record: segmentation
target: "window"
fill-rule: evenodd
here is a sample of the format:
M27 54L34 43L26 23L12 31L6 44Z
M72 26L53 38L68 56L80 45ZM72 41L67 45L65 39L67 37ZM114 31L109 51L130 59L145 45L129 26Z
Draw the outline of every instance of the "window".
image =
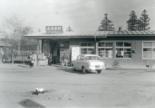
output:
M81 54L94 54L95 52L95 50L94 43L88 42L85 42L81 43Z
M131 51L131 43L129 42L116 42L116 52L115 50L116 54L116 58L131 58L131 54L132 56Z
M113 43L111 42L99 42L98 47L98 52L100 57L107 58L112 58L113 56Z
M98 56L87 56L86 55L85 60L100 60L100 57Z
M143 42L143 58L146 59L155 59L155 42Z

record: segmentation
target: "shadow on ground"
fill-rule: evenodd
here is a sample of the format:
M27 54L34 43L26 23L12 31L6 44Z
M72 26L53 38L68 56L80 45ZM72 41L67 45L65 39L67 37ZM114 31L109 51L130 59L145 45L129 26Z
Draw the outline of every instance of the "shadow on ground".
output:
M94 74L90 72L82 73L82 71L76 70L75 70L71 67L67 67L63 66L65 67L58 67L58 69L64 71L65 72L77 74Z
M63 66L65 67L58 67L57 69L61 70L65 72L78 74L82 74L82 72L73 70L73 68L71 67L67 67Z
M26 99L20 102L18 103L25 108L44 108L46 107L34 101L29 99Z

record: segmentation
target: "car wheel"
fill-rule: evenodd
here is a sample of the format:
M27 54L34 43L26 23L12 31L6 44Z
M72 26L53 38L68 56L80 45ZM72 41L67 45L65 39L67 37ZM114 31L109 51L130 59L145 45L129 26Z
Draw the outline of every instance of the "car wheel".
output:
M76 68L73 68L73 71L77 71Z
M86 71L85 67L82 67L82 73L86 73Z
M98 70L97 72L99 75L102 71L103 70Z

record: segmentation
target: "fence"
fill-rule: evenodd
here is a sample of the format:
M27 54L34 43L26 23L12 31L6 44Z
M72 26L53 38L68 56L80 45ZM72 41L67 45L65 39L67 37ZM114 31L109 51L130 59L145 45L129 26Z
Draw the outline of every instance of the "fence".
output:
M36 53L36 51L32 50L23 51L21 50L22 51L12 50L11 52L7 53L6 52L3 56L2 62L5 63L26 63L30 61L29 57L32 53Z

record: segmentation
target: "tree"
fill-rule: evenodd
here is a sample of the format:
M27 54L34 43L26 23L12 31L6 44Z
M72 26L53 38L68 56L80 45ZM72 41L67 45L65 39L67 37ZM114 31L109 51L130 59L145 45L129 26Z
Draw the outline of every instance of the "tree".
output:
M141 30L149 30L150 29L149 24L150 19L148 15L146 10L144 9L141 14L141 16L139 20L139 22L138 29Z
M98 31L114 31L114 25L111 20L108 19L108 14L106 13L104 18L101 22L100 27L99 25Z
M32 28L30 27L31 26L25 25L23 20L15 16L11 17L10 17L6 19L5 20L3 25L4 27L4 32L7 38L8 38L8 42L11 44L12 44L13 49L18 49L19 54L20 53L21 47L22 45L22 48L25 44L26 45L30 43L27 39L24 38L24 34L25 35L32 32Z
M139 20L137 18L136 12L133 10L132 10L129 16L129 20L127 21L128 27L129 32L130 31L134 31L138 30L138 26Z
M23 20L15 16L11 16L13 17L6 18L4 22L4 26L5 30L4 30L7 36L10 38L17 40L19 40L23 38L23 36L31 32L32 32L32 28L30 26L26 25L25 25Z

